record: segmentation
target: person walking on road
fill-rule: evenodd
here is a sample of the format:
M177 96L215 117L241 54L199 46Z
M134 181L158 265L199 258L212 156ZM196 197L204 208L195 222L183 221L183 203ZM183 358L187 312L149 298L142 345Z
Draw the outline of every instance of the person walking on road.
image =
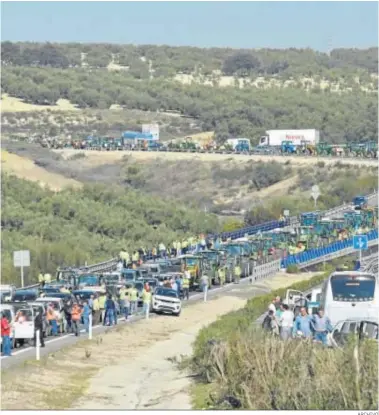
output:
M312 323L315 334L315 339L317 342L321 342L325 347L328 343L327 338L328 333L332 331L332 327L330 319L325 315L324 310L325 309L320 308L317 314L313 316Z
M52 304L49 304L47 311L47 319L49 323L49 326L51 326L51 333L53 336L57 336L58 334L58 327L56 315L55 311Z
M300 314L296 317L293 328L293 334L295 337L298 336L307 338L311 338L312 336L312 317L307 314L307 311L305 307L301 307L300 312Z
M105 325L105 310L106 294L105 292L101 292L99 296L99 303L100 315L100 319L102 324Z
M238 283L240 282L241 274L242 276L242 271L240 266L238 262L234 268L235 281L233 282Z
M37 332L39 332L38 338L40 347L45 347L43 332L43 320L42 311L38 310L34 319L34 342L35 348L37 345Z
M83 320L84 325L86 333L89 333L89 325L91 324L90 319L90 315L92 312L92 311L87 301L84 301L83 304L82 314Z
M293 329L294 321L294 315L287 304L282 304L282 306L283 312L279 318L280 331L280 335L281 339L285 341L291 338Z
M189 271L185 270L182 284L183 294L183 298L189 299L189 298L190 278L188 277Z
M11 356L11 342L10 338L11 332L11 326L5 314L6 313L1 313L1 334L2 342L3 356Z
M125 285L120 289L119 293L120 305L120 311L125 317L125 319L127 319L129 310L128 291L126 287L126 285ZM128 306L126 305L126 301L128 301Z
M129 295L130 301L130 314L133 315L137 312L138 304L138 290L134 286L129 290L130 296Z
M72 306L71 301L68 301L64 306L63 310L65 315L65 317L67 324L67 331L70 332L72 331L72 323L71 312Z
M74 303L71 311L71 315L73 331L75 334L75 336L79 336L80 335L80 331L79 326L81 318L82 311L80 307L77 303Z
M105 325L107 325L111 326L115 323L114 319L117 318L116 313L116 306L114 300L113 300L111 295L109 294L105 303Z
M206 274L203 274L202 278L201 276L201 286L203 294L203 299L205 303L207 300L207 296L209 285L209 278Z
M222 287L225 283L226 276L226 272L225 268L226 267L220 266L217 271L219 282L220 286Z
M143 295L142 293L143 307L143 312L147 320L149 317L151 303L151 299L152 297L150 289L146 290L144 290Z

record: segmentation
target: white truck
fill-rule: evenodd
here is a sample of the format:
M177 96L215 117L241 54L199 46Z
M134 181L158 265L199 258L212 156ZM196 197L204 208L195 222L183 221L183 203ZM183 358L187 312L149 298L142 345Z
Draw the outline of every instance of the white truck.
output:
M320 134L318 130L312 129L307 129L303 130L267 130L266 135L261 137L259 142L259 146L266 147L280 147L283 141L291 141L295 145L301 145L303 141L304 143L316 145L319 143L319 138Z

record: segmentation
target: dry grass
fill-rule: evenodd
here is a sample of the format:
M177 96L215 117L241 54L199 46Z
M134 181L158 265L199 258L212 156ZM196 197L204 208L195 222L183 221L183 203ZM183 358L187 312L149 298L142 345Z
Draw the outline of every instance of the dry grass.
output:
M48 110L53 111L77 111L78 109L69 101L65 99L59 99L56 105L38 105L26 103L19 99L14 97L8 96L7 94L3 94L1 98L1 113L14 112L27 112L44 111Z
M331 350L307 341L299 341L283 342L275 338L264 335L261 330L253 328L249 332L239 333L224 343L216 344L210 348L206 365L208 369L207 376L213 383L212 394L206 398L212 402L211 406L220 409L230 405L230 397L236 398L243 409L256 410L350 410L377 409L378 395L378 356L377 343L370 341L359 345L359 373L354 356L354 345L352 344L343 350Z
M10 153L2 149L1 154L1 160L2 170L5 172L30 181L37 182L43 187L48 187L56 192L68 187L80 188L82 184L75 180L67 178L62 175L50 172L44 168L37 165L33 160Z

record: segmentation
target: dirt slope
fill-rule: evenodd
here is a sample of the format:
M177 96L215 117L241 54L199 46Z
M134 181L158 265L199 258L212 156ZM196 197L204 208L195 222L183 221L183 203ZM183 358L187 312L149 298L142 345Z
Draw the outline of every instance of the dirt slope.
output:
M76 180L70 179L58 174L50 172L43 168L38 166L31 160L27 158L18 156L18 155L2 150L1 153L1 161L2 171L12 174L18 177L32 181L37 182L42 186L46 186L55 191L59 191L67 187L71 187L78 188L82 186L82 184Z

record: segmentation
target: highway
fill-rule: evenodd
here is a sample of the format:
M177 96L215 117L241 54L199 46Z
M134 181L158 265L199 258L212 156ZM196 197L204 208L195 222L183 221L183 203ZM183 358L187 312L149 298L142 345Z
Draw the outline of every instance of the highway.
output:
M41 357L54 352L63 348L74 344L88 337L83 327L82 326L80 336L77 337L73 334L64 334L54 338L49 337L49 338L45 340L45 348L41 348ZM24 346L13 351L12 357L1 356L1 367L3 371L15 365L19 365L26 360L35 359L36 354L35 347L29 346ZM212 288L208 293L208 299L227 292L233 289L237 285L232 282L221 287ZM131 324L144 318L141 307L139 309L138 314L134 316L129 317L127 321L122 316L118 320L118 324ZM184 300L182 302L182 307L184 308L189 306L192 304L203 300L203 293L192 293L188 301ZM101 334L118 326L113 326L113 328L101 325L93 326L93 335ZM239 286L249 284L251 280L249 277L241 280ZM154 313L150 314L150 318L156 317Z
M63 157L68 158L79 152L84 154L89 158L93 155L99 155L105 161L113 162L120 161L127 155L139 160L146 160L160 158L171 161L186 160L217 161L223 160L250 161L261 161L266 162L275 161L279 163L285 163L289 161L294 164L301 165L308 165L323 162L328 165L334 164L338 162L346 164L361 166L373 166L377 167L378 163L378 159L336 157L325 157L317 156L313 157L309 156L277 155L247 154L232 154L182 152L154 151L131 151L129 150L115 151L84 150L68 149L51 150L63 156Z

